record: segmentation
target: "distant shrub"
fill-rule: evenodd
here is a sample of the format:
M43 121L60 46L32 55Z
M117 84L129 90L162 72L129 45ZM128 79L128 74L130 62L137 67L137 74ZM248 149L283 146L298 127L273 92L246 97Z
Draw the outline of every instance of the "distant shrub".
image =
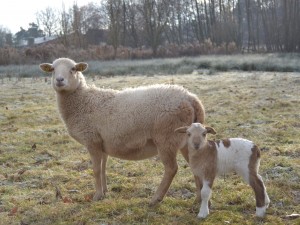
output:
M208 69L211 68L211 62L209 61L200 61L198 64L198 69L202 69L200 68L204 69Z
M190 74L194 71L194 67L188 66L189 65L184 66L184 65L180 67L179 67L176 72L178 74Z
M227 47L227 53L230 54L234 54L239 52L238 48L235 42L230 42Z
M13 58L18 62L14 65L6 65L0 66L0 72L1 76L5 76L9 74L12 77L25 76L29 77L34 76L42 76L46 75L41 72L38 67L38 59L42 62L50 62L59 57L68 57L72 58L76 61L87 61L89 64L89 69L84 73L87 75L97 75L106 76L139 74L144 75L167 74L188 74L193 72L194 70L205 69L212 72L219 71L239 70L246 71L272 71L289 72L300 71L299 54L266 54L224 55L202 55L197 57L167 58L151 59L152 51L146 48L134 49L121 48L117 53L117 57L131 57L131 59L122 59L110 60L113 55L113 48L107 45L90 47L86 50L82 49L78 50L70 48L68 49L61 45L50 45L45 48L39 47L22 50L24 55L17 53L21 51L12 48L2 52L0 48L0 58L5 62L3 54L9 52L9 59ZM85 60L91 51L93 60ZM134 57L144 57L144 60L132 60ZM165 51L171 53L167 48L159 50L163 52ZM37 59L26 58L25 54L32 57ZM209 47L210 42L207 41ZM51 53L46 53L48 51Z
M218 64L213 67L218 71L228 71L228 66L223 64Z
M242 63L241 67L240 65L241 70L246 71L253 71L257 70L257 66L253 63L244 62L246 63Z

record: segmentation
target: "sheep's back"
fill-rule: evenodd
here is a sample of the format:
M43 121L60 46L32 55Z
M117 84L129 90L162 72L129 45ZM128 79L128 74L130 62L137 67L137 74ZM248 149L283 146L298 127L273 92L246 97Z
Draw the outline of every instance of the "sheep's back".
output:
M118 117L122 114L126 114L126 118L132 117L134 121L140 120L144 122L148 119L153 123L153 119L161 114L171 114L177 112L182 102L189 102L191 96L189 92L183 88L179 86L171 85L152 85L154 86L126 89L120 92L115 96L113 104L115 107L116 113L113 114Z
M186 120L192 123L193 117L193 110L192 101L195 97L185 89L179 86L173 85L151 85L153 86L126 89L115 94L115 96L107 106L107 112L109 112L105 118L106 125L101 127L101 135L104 139L108 139L112 140L114 136L114 140L125 137L136 140L140 139L142 140L137 142L145 142L153 136L153 132L158 132L156 129L161 126L160 123L167 120L172 123L172 127L166 128L166 132L173 132L175 128L183 124L183 121ZM180 115L184 108L185 106L191 118L181 118L181 116L185 117L185 115Z

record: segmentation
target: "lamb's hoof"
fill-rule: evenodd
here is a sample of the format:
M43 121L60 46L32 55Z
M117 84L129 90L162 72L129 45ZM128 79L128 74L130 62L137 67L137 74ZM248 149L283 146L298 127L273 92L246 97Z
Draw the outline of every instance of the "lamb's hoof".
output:
M103 200L105 196L103 193L95 193L95 195L93 197L93 201L96 201Z
M208 214L200 214L200 212L197 216L198 219L205 219L206 218Z
M265 216L266 210L266 206L262 207L256 207L256 216L260 218L263 218Z
M265 205L267 209L269 207L270 201L269 197L268 196L265 202L266 202L266 205Z
M197 218L202 219L206 218L209 214L209 210L208 209L206 210L200 210L200 211L197 216Z

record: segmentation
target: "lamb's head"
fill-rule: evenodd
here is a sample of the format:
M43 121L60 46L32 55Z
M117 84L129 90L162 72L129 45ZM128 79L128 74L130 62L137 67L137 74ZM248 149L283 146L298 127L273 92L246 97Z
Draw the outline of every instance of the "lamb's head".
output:
M187 138L188 148L196 151L200 150L206 145L207 141L207 133L216 134L216 132L213 128L204 126L200 123L193 123L189 126L182 127L175 129L175 132L181 133L185 133L187 134Z
M66 58L59 58L54 61L53 64L47 63L40 64L40 68L42 71L52 73L52 84L54 89L58 92L64 91L71 92L77 89L80 83L85 83L85 80L81 72L85 71L87 69L88 65L87 63L77 63L70 59Z

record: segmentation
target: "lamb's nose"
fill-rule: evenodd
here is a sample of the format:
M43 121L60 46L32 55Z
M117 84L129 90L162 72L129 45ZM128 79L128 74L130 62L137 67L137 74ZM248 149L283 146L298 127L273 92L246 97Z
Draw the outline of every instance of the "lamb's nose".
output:
M200 145L201 144L196 143L198 144L194 144L195 149L198 149Z
M59 82L60 82L64 81L64 78L60 77L61 78L56 78L56 81Z

